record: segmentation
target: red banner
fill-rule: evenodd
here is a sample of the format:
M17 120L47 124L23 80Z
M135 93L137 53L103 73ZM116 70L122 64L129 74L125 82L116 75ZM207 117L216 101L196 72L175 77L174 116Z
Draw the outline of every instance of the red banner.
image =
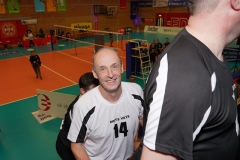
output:
M5 22L0 22L1 38L14 37L18 37L18 33L16 21L7 21Z
M144 18L143 21L143 23L148 24L154 24L154 18Z
M120 9L126 9L126 0L120 0Z
M94 29L97 30L98 30L98 17L96 16L94 16Z
M187 13L156 13L156 18L160 18L163 19L164 25L164 26L169 27L184 27L188 24L188 20L190 15Z
M117 28L117 32L120 33L126 34L125 33L125 28Z

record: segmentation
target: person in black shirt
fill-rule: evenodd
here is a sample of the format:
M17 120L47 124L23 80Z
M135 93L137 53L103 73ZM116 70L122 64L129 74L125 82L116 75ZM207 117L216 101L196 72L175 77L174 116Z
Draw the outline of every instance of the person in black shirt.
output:
M61 27L58 27L57 32L57 39L60 40L62 39L63 31L59 28Z
M36 78L40 77L41 81L42 80L41 71L40 70L41 62L40 58L36 53L35 55L35 51L32 51L32 55L30 56L30 60L29 60L33 68L35 73L36 73Z
M155 63L156 58L157 54L156 48L157 49L155 45L155 43L152 43L149 49L150 59L150 60L152 64Z
M192 0L187 2L188 9L190 14L188 24L174 39L161 54L153 66L144 89L144 129L143 148L141 158L143 160L167 160L178 160L182 159L187 160L239 160L236 155L240 153L239 148L239 126L236 101L236 89L230 69L226 60L222 53L225 47L240 35L240 8L239 1L229 0Z
M168 38L166 38L166 42L164 44L166 48L170 43Z
M80 77L79 81L79 85L81 94L76 97L74 101L70 104L69 108L68 108L63 121L62 120L61 128L58 135L56 143L56 148L57 152L62 159L63 160L75 160L75 158L71 150L71 141L67 139L67 137L71 124L74 105L77 102L81 95L85 94L87 92L93 88L99 85L99 83L98 79L94 78L93 73L91 72L87 72Z
M23 47L22 41L19 39L18 42L18 47Z
M44 38L45 36L44 32L42 28L40 28L39 33L39 38Z
M162 46L162 42L161 44L160 39L157 39L156 48L157 48L156 53L157 51L157 55L158 57L161 53L163 44Z
M153 43L155 47L157 47L156 44L156 40L154 39L150 45L149 48L152 48Z

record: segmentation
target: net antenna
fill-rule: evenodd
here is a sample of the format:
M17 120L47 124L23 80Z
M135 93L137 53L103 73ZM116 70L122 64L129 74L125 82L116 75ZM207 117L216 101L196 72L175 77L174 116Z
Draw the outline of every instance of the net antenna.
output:
M120 49L118 43L119 45L119 37L122 37L123 33L107 31L96 30L88 29L77 28L65 26L58 25L54 25L55 29L55 35L57 38L66 39L68 41L73 41L75 43L80 43L92 45L102 47L107 46L105 45L98 44L91 42L85 41L79 40L79 39L76 35L83 32L87 32L91 35L96 36L94 35L102 34L108 36L110 35L108 34L113 34L114 36L114 40L116 37L116 45L118 46L114 47L114 48L118 50ZM59 28L66 31L66 33L70 33L69 34L63 35L58 35L57 33L57 29ZM120 35L122 36L119 36Z

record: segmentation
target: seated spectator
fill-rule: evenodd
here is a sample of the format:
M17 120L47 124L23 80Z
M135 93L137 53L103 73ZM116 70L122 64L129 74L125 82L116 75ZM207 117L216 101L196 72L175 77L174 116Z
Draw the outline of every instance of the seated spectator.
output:
M42 28L39 29L39 33L38 37L41 38L45 38L45 35Z
M63 35L63 31L61 31L60 27L58 27L57 32L57 39L61 40L61 36Z
M19 39L18 42L18 47L23 47L22 41Z
M66 38L68 42L71 37L69 36L71 35L70 32L67 32L66 34Z
M8 47L6 41L3 45L5 50L8 50Z

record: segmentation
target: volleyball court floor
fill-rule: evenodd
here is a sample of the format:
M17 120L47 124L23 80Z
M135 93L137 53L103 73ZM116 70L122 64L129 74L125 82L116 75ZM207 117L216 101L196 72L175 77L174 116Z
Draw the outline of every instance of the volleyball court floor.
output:
M38 110L37 102L36 89L68 94L75 95L79 95L78 79L83 73L91 71L92 66L93 46L82 43L78 43L76 46L71 42L61 41L54 45L54 49L53 52L50 45L44 46L39 46L34 48L36 52L40 57L42 62L41 71L43 80L37 79L29 61L29 56L32 54L25 48L13 47L6 51L1 49L0 54L0 116L0 160L40 160L44 159L51 160L60 160L55 149L55 144L62 119L57 118L41 124L36 120L32 114L32 113ZM136 32L130 35L130 39L137 38L147 40L150 44L153 39L157 39L160 38L163 44L166 37L154 34L149 34L140 32ZM124 65L124 71L126 68L126 53L122 49L118 50L121 59ZM135 79L135 82L144 87L143 81L139 79ZM105 45L109 46L108 37L105 35ZM128 81L124 72L122 76L122 81ZM114 42L114 47L118 46L121 49L121 43ZM90 38L85 41L94 41ZM123 49L124 47L126 40L123 44ZM171 41L173 37L169 37Z

